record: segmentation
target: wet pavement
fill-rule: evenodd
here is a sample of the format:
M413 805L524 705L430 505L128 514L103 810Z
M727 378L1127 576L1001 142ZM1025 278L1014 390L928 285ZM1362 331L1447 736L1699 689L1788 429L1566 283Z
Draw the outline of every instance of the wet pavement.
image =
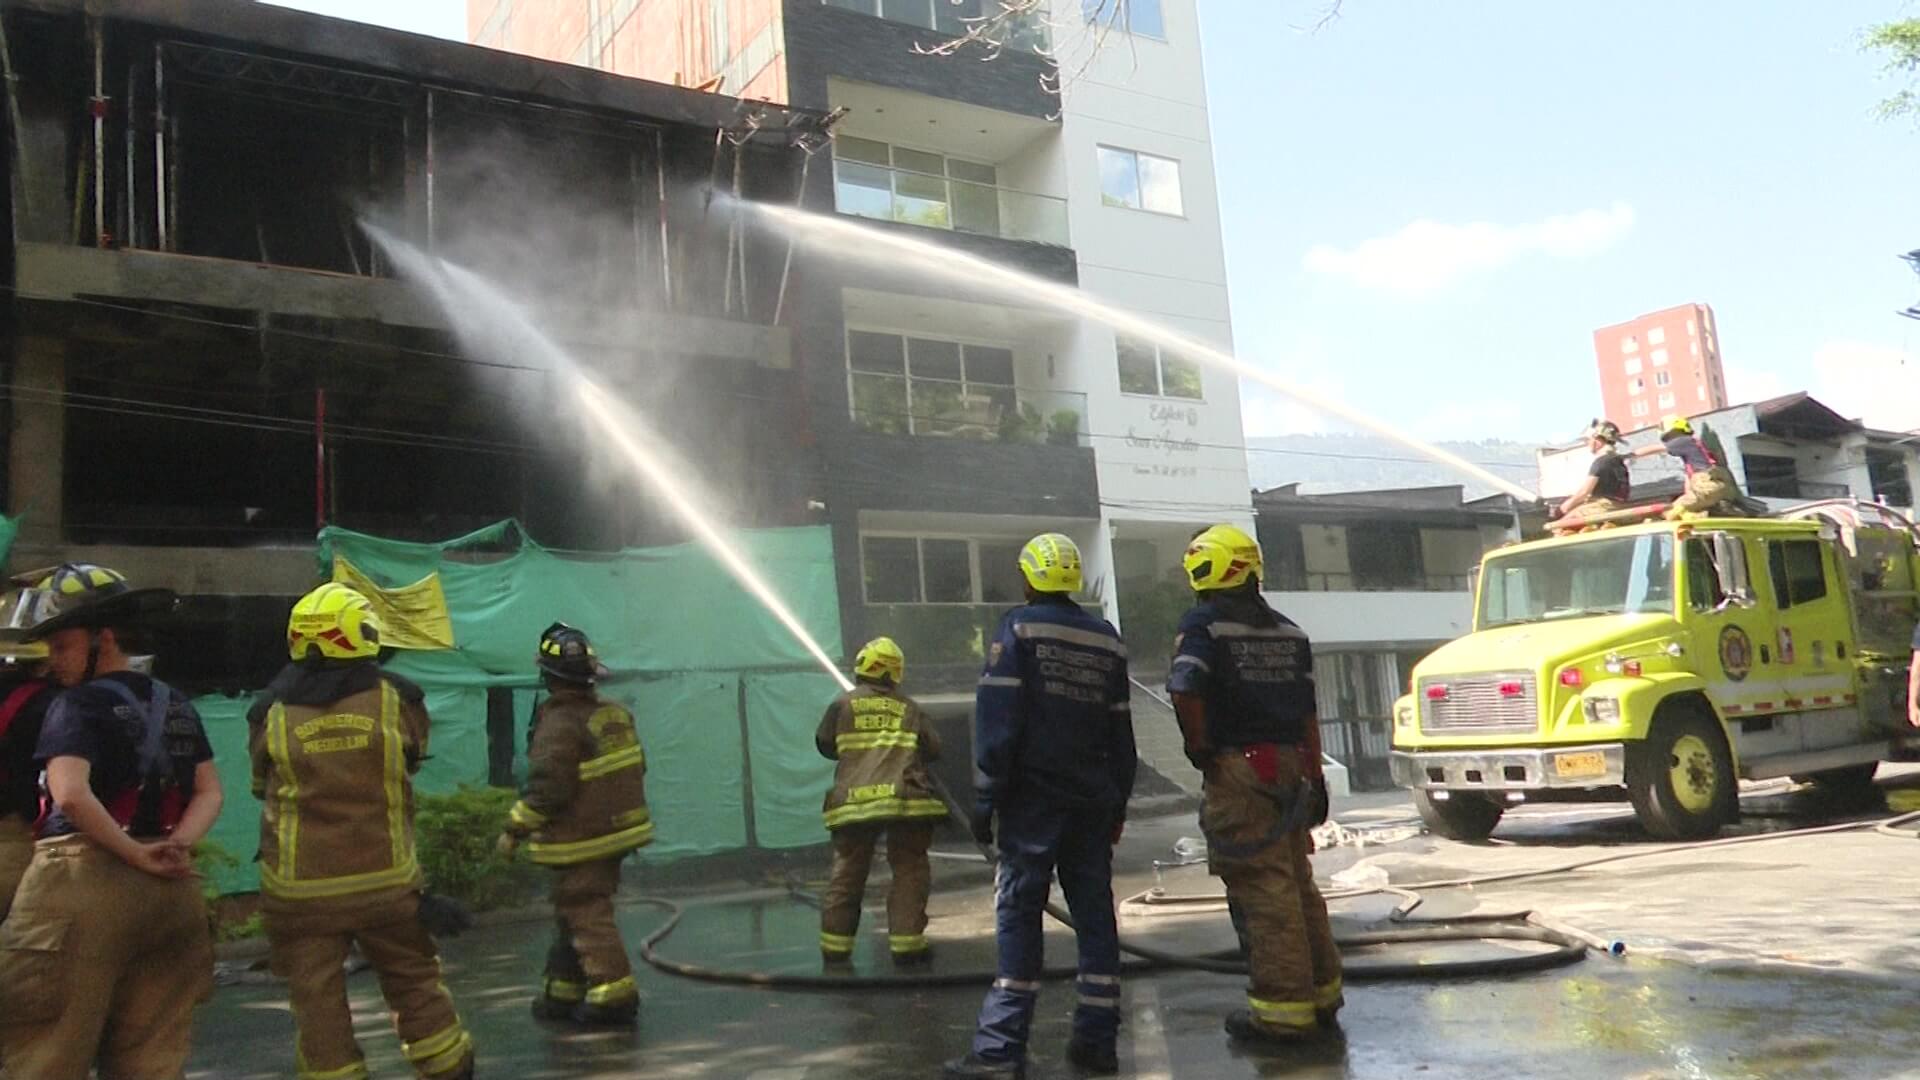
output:
M1695 963L1630 954L1530 975L1437 982L1366 983L1349 987L1344 1040L1273 1057L1241 1053L1220 1032L1221 1016L1245 1002L1236 977L1187 972L1128 977L1121 1075L1140 1077L1446 1077L1743 1078L1920 1076L1920 1011L1913 1006L1920 980L1897 971L1824 972L1807 967ZM573 1032L536 1023L526 1011L546 945L547 923L526 920L483 926L447 944L447 979L479 1047L480 1077L574 1078L631 1076L760 1080L859 1080L937 1076L940 1062L965 1050L982 988L776 991L690 981L642 967L643 1014L632 1032ZM662 952L713 967L818 973L817 912L798 899L765 892L751 895L680 894L688 914ZM200 1014L189 1077L282 1077L292 1074L292 1024L278 985L225 987ZM1611 814L1558 820L1545 810L1538 821L1514 823L1512 847L1436 846L1429 838L1384 849L1415 848L1430 878L1478 866L1482 856L1566 858L1568 829L1587 846L1645 843ZM946 863L932 909L937 971L991 971L989 892L979 872ZM1123 934L1144 944L1199 954L1232 942L1222 912L1124 916ZM1185 817L1131 825L1115 890L1122 897L1154 883L1149 862L1192 826ZM376 1076L407 1075L369 973L350 979L361 1038ZM1043 993L1033 1041L1033 1077L1075 1076L1062 1059L1072 987L1054 983ZM856 966L862 974L889 975L880 888L870 889ZM1665 868L1648 880L1715 882L1718 862L1760 859L1764 844ZM1421 913L1512 908L1511 893L1437 893ZM1384 917L1393 901L1377 896L1335 904L1343 932ZM631 952L666 916L656 908L629 902L620 911ZM1560 885L1569 904L1623 888L1624 875ZM1215 885L1195 867L1163 872L1169 892L1207 892ZM1420 946L1430 961L1509 946ZM1805 861L1785 858L1784 879L1818 890ZM1323 876L1366 856L1342 849L1319 857ZM1070 938L1053 929L1047 955L1056 964L1072 957ZM629 867L627 895L647 887L639 870ZM1879 858L1907 853L1900 841L1883 840Z

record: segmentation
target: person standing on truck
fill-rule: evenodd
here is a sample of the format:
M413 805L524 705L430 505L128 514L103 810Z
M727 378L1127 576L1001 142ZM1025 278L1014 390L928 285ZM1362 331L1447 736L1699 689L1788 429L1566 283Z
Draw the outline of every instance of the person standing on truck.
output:
M1335 1030L1342 1005L1342 968L1324 900L1312 880L1309 829L1327 819L1328 798L1320 751L1311 647L1304 631L1269 606L1259 592L1263 558L1256 540L1235 526L1221 523L1191 540L1182 562L1198 602L1180 621L1168 683L1188 758L1203 775L1202 829L1207 837L1209 872L1222 878L1249 961L1248 1008L1230 1013L1224 1027L1235 1041L1271 1045L1290 1044Z
M1610 421L1595 419L1586 432L1588 447L1594 456L1588 475L1579 489L1549 513L1549 527L1557 531L1571 531L1583 527L1597 518L1624 508L1630 498L1631 483L1626 460L1617 450L1621 435L1619 427Z
M1739 493L1737 483L1729 470L1718 461L1684 416L1667 416L1661 421L1661 441L1629 452L1626 458L1635 459L1665 454L1679 459L1686 473L1686 490L1663 515L1666 520L1683 520L1701 516L1737 497Z

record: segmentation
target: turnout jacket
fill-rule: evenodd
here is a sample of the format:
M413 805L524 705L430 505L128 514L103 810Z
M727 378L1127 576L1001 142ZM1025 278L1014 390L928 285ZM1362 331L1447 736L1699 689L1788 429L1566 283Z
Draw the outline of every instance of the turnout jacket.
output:
M827 708L816 734L816 746L822 756L838 762L834 785L825 797L823 811L827 829L853 824L919 819L934 820L947 816L947 808L935 794L925 763L938 759L941 749L937 735L918 704L891 685L863 681L853 690L842 694Z
M1206 699L1209 738L1217 748L1240 747L1265 743L1296 745L1305 741L1317 711L1310 642L1303 629L1256 597L1221 596L1202 601L1185 614L1179 624L1168 683L1169 693L1197 695Z
M1123 821L1137 766L1125 645L1112 625L1065 597L1048 598L1017 608L1005 616L988 650L987 663L977 691L975 716L976 798L980 810L1006 806L1009 800L1034 800L1065 809L1102 808Z
M562 686L541 705L534 720L529 743L529 776L524 794L510 812L507 832L532 836L527 849L534 862L551 866L565 866L620 857L651 842L653 827L644 794L645 757L631 714L622 706L598 697L589 687Z

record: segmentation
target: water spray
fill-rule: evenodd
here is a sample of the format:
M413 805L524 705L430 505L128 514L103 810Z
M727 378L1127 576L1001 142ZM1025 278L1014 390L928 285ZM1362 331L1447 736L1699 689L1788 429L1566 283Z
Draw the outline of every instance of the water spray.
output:
M583 411L628 464L643 477L693 535L696 541L803 646L844 691L854 686L767 581L748 563L683 478L692 474L676 464L670 448L637 411L625 406L586 376L568 352L543 331L523 307L482 276L422 251L376 227L362 224L409 279L429 290L466 346L477 353L528 351L570 386Z
M1248 380L1256 381L1321 412L1377 434L1525 502L1536 502L1538 495L1459 456L1411 436L1376 419L1161 324L1099 301L1081 289L1052 282L974 255L827 214L818 214L776 204L748 201L740 206L839 256L891 264L909 258L915 267L969 288L985 283L1008 296L1029 301L1039 299L1048 305L1109 326Z

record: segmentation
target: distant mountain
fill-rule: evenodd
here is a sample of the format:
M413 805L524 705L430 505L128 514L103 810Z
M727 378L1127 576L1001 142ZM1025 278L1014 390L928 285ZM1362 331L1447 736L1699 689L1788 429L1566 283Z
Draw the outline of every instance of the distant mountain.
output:
M1301 434L1248 439L1248 459L1253 486L1257 491L1298 482L1302 494L1463 484L1468 500L1496 493L1492 488L1443 464L1420 457L1402 445L1376 436L1353 434ZM1473 442L1441 442L1438 446L1530 490L1536 482L1535 445L1487 439Z

